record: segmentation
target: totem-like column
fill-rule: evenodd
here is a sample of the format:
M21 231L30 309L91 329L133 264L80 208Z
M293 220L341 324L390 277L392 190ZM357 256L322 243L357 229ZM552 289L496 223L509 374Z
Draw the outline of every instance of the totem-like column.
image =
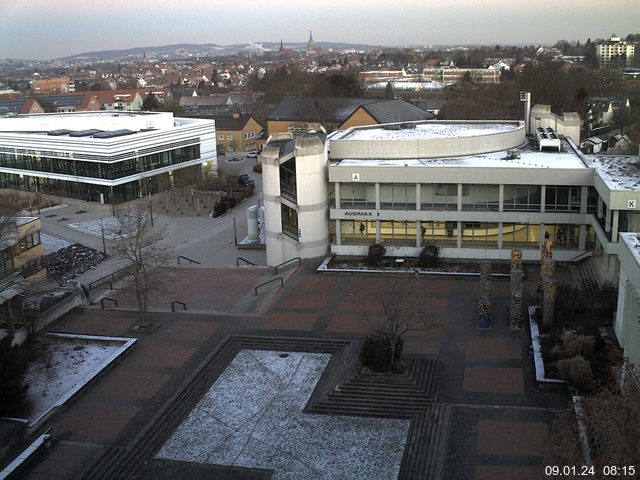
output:
M481 265L480 286L480 291L478 307L478 328L483 329L488 329L492 327L491 317L490 281L491 265L487 263Z
M553 323L554 319L554 313L556 296L557 286L557 281L551 278L546 278L543 283L543 290L544 292L542 304L542 317L544 325L549 325Z
M522 306L523 288L523 273L522 250L512 250L511 255L511 266L510 279L511 291L510 314L510 326L511 330L521 330L523 322L523 310Z

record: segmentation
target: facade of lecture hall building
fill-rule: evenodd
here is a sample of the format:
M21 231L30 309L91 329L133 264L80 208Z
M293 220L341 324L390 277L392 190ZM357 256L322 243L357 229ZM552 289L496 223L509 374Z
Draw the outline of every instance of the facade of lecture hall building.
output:
M576 114L557 118L546 106L534 106L528 123L513 121L431 121L357 127L330 134L309 134L296 140L285 134L272 136L262 153L267 263L273 266L295 257L310 258L330 253L345 256L364 256L373 242L383 242L389 255L417 257L424 244L436 244L445 258L509 259L511 249L521 249L525 260L538 261L545 237L554 241L554 259L564 262L592 254L603 278L622 283L620 291L627 303L626 312L640 311L640 268L637 262L621 266L621 255L628 250L621 240L620 232L640 232L640 157L582 155L573 140L578 139L580 121ZM625 326L637 332L637 359L640 363L640 333L638 322L628 321ZM620 332L628 314L619 309L616 327Z
M117 203L166 189L175 184L192 183L193 179L201 176L204 168L216 169L216 134L214 120L174 118L172 113L156 112L77 112L73 113L29 115L0 119L0 188L8 188L107 203Z

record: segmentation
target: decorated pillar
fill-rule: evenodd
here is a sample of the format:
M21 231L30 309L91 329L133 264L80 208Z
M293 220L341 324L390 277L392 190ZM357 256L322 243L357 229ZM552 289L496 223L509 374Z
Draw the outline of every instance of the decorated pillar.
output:
M478 329L490 329L492 325L491 316L490 282L491 268L490 264L486 263L481 265L480 280L480 291L478 307Z
M521 330L523 322L523 307L522 303L523 291L523 273L522 250L512 250L511 255L511 260L510 283L511 287L510 318L510 328L513 330Z

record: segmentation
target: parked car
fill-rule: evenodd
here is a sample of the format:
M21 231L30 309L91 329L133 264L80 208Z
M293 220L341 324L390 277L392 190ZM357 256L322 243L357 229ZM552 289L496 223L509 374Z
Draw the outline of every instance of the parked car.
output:
M250 178L248 174L243 174L238 177L238 184L241 186L247 186L253 188L251 189L255 189L255 184L254 180Z
M246 158L257 158L258 156L258 152L256 151L250 151L252 152L248 152L246 156L248 157Z

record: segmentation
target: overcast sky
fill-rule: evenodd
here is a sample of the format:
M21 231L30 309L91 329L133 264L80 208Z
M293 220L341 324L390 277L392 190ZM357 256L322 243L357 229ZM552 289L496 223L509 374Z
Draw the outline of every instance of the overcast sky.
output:
M640 33L640 0L286 0L189 0L157 0L150 2L125 0L0 0L0 58L48 59L89 51L163 45L175 43L209 43L226 44L269 41L302 42L308 39L309 29L313 30L314 40L390 45L551 43L558 39L579 40L605 38L613 34Z

